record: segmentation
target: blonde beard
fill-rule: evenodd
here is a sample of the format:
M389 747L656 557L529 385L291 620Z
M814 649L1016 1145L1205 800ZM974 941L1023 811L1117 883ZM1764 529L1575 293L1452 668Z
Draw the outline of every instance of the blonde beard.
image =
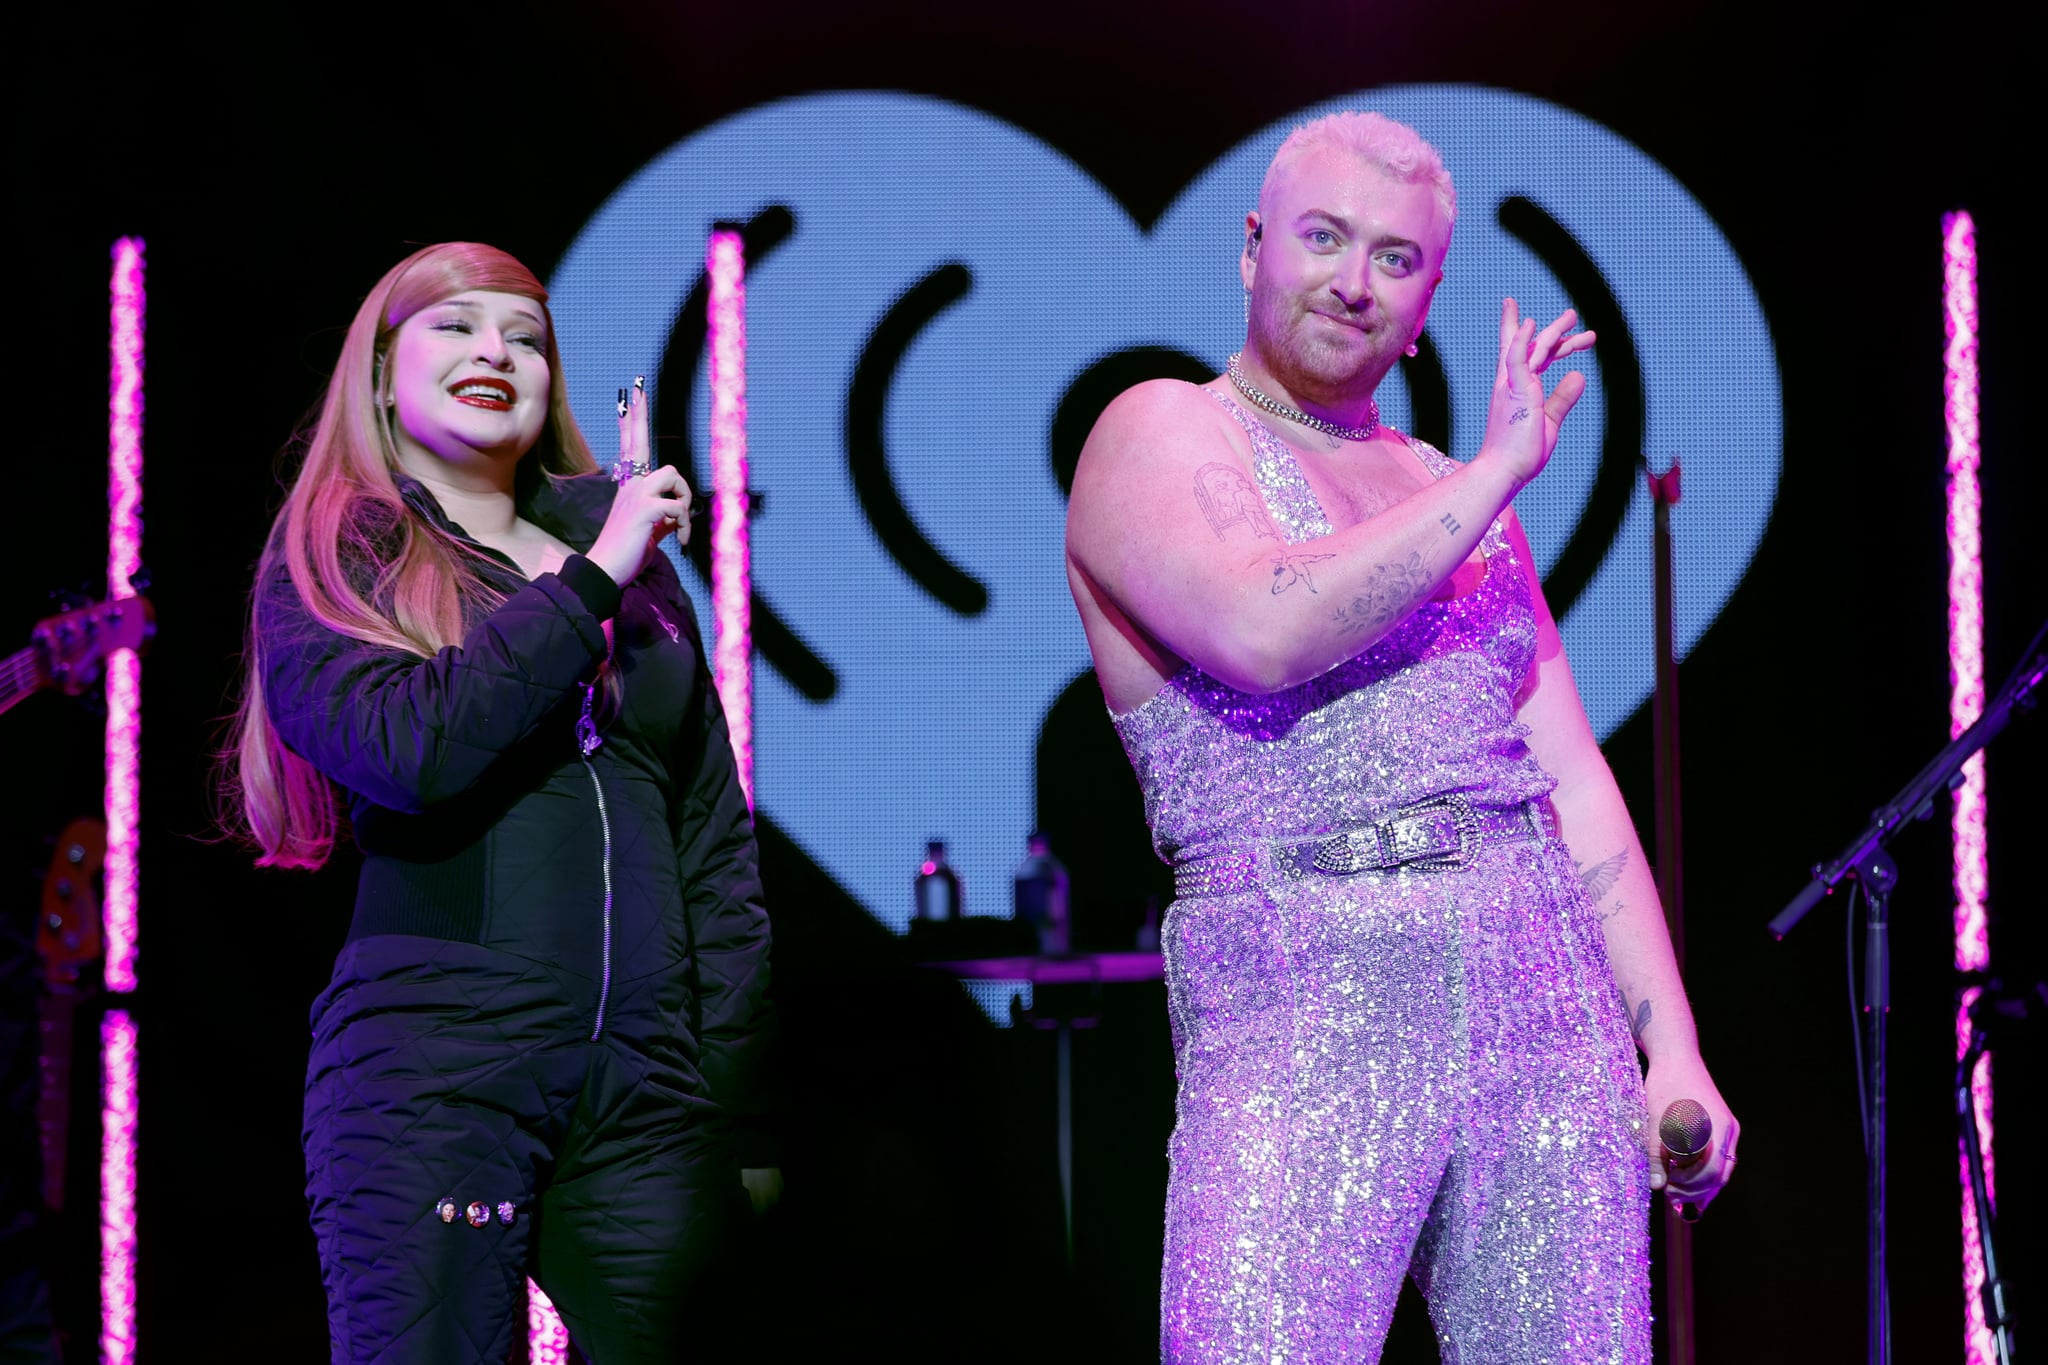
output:
M1333 346L1321 345L1303 337L1301 327L1288 328L1275 337L1270 308L1260 306L1255 294L1248 318L1248 342L1264 368L1297 403L1305 402L1330 411L1340 411L1351 405L1372 400L1381 382L1400 356L1382 357L1370 348L1360 363L1342 358ZM1326 366L1314 365L1317 350L1336 363Z

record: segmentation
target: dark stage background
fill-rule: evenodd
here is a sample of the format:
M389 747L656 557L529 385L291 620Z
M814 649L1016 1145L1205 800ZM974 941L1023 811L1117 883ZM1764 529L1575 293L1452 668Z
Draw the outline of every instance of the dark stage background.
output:
M1749 575L1683 669L1691 991L1709 1061L1744 1126L1742 1177L1696 1232L1702 1361L1860 1359L1862 1176L1837 900L1776 946L1762 925L1946 737L1939 215L1960 205L1976 213L1982 254L1988 676L2001 679L2048 606L2031 545L2044 493L2023 387L2044 356L2026 304L2043 284L2029 210L2034 118L2018 34L1974 2L1836 27L1699 3L1242 6L1200 0L1150 14L1068 3L991 10L893 3L831 11L642 4L295 7L228 24L165 8L134 15L41 5L16 16L8 58L11 352L25 540L5 592L0 631L20 644L56 589L98 590L103 563L107 244L124 232L149 240L148 536L162 634L146 671L142 1353L148 1361L321 1359L325 1331L296 1140L307 1009L346 926L348 860L317 877L261 873L209 836L208 751L227 706L249 569L276 498L273 456L318 391L358 298L408 244L467 237L501 244L548 276L589 213L647 160L689 132L763 101L826 88L932 93L1000 116L1075 159L1143 224L1225 148L1293 109L1376 84L1464 81L1533 93L1613 128L1663 163L1716 218L1758 287L1783 371L1786 461L1777 512ZM1172 1065L1158 988L1117 988L1077 1044L1077 1268L1062 1270L1052 1146L1050 1034L992 1029L958 990L913 968L893 940L770 825L763 834L795 1094L785 1205L760 1229L756 1291L730 1309L757 1321L765 1358L1141 1360L1150 1357ZM1924 1362L1960 1356L1947 835L1939 818L1898 839L1891 1191L1896 1358ZM1088 709L1040 752L1040 812L1105 926L1156 878L1128 771L1098 710ZM57 828L98 805L99 723L76 703L42 696L6 716L8 912L25 914ZM2044 972L2034 854L2047 723L2031 719L2002 739L1990 761L1994 964L2013 978ZM1997 1060L2004 1248L2025 1306L2048 1274L2037 1166L2043 1039ZM1606 746L1647 836L1651 763L1647 707ZM84 1272L59 1285L67 1317L89 1324L90 1188L57 1242ZM1387 1358L1435 1359L1418 1303L1410 1303ZM1197 291L1235 289L1227 258Z

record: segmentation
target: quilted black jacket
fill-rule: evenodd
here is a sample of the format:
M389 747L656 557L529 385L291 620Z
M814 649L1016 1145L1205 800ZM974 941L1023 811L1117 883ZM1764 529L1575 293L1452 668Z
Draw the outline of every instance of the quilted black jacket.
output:
M710 1094L732 1119L740 1165L775 1164L769 1060L774 1024L767 999L769 938L752 827L693 609L669 560L658 554L624 592L580 553L529 583L502 556L486 551L503 569L503 603L475 614L462 642L426 660L340 636L312 619L282 569L258 585L258 624L269 716L283 742L343 788L363 863L350 939L394 932L465 941L546 962L587 991L592 1032L603 1029L605 1006L625 991L654 991L692 1024L700 1069ZM614 491L604 476L564 479L522 478L519 513L581 552L596 540ZM425 487L407 479L400 487L412 510L459 536ZM586 759L575 734L587 703L603 741ZM600 681L611 620L613 680Z

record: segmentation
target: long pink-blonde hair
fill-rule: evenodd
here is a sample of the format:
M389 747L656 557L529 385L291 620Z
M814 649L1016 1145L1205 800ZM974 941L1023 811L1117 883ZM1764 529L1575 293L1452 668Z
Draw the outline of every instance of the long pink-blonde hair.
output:
M533 299L546 315L547 290L519 261L494 247L475 243L443 243L417 251L387 272L365 299L349 328L300 467L268 537L257 571L258 599L268 578L282 568L312 619L341 635L424 658L462 639L466 609L500 597L480 573L476 549L410 510L399 491L397 450L392 429L390 350L398 326L422 309L472 289L511 293ZM252 602L242 689L232 741L221 760L224 826L258 848L258 866L317 868L326 862L337 833L337 799L329 780L280 741L269 721L264 698L264 644ZM551 382L547 419L535 447L523 458L548 475L588 474L598 468L570 410L550 315L544 345Z

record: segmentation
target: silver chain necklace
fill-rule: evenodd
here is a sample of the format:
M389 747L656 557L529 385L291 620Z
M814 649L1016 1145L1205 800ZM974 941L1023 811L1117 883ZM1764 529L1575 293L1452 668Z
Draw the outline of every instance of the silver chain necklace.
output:
M1349 427L1318 418L1273 399L1250 382L1242 371L1241 352L1229 356L1227 373L1232 384L1254 405L1269 413L1341 440L1360 441L1372 439L1380 427L1379 412L1376 403L1370 402L1367 422L1361 427Z

